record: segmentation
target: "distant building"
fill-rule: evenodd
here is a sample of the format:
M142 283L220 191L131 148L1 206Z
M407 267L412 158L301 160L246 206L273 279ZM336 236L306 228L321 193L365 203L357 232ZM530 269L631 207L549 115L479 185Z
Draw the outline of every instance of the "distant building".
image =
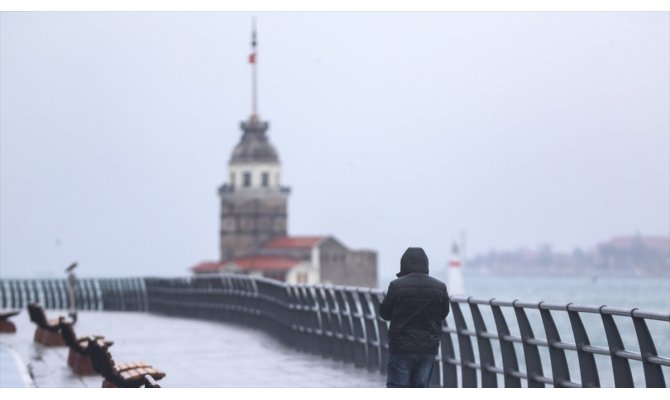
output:
M268 122L261 121L256 111L255 88L254 84L252 113L249 119L241 123L242 136L232 153L229 163L228 181L219 187L218 193L220 200L220 260L201 263L191 268L194 273L234 272L267 277L291 283L321 283L373 287L377 286L377 256L375 251L366 250L352 251L333 236L289 236L287 231L288 221L287 203L290 189L281 184L281 165L277 152L267 137ZM254 81L256 58L254 33L254 51L249 59L254 68Z
M594 263L599 271L613 275L627 274L637 276L670 276L670 238L666 237L650 236L644 237L639 235L618 237L597 246Z
M584 276L659 277L666 278L670 277L670 237L632 235L618 237L599 244L592 248L584 250L576 249L571 253L554 252L548 247L544 247L536 251L522 249L515 251L493 252L475 257L469 261L469 267L467 271L494 275L518 275L531 276L536 275L559 276Z

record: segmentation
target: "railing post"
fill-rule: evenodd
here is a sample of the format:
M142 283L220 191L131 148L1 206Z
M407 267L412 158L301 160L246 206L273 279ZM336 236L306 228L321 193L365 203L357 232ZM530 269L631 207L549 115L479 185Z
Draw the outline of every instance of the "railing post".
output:
M389 357L388 322L382 319L379 313L380 306L384 296L383 292L377 291L371 291L370 294L373 305L374 313L376 317L377 327L379 335L380 351L380 371L382 374L386 374L388 361ZM433 378L437 377L439 382L439 376L434 370Z
M572 329L574 335L575 343L577 350L580 372L582 383L582 387L587 388L595 388L600 387L600 384L598 371L594 356L592 353L585 351L586 347L590 346L590 342L589 338L578 311L571 308L572 302L566 306Z
M355 340L354 365L357 367L366 367L368 357L369 357L367 349L367 337L365 319L365 315L358 299L357 292L352 288L347 288L345 291L347 302L351 311L351 315L353 324L353 333Z
M11 280L7 283L10 289L12 301L12 308L23 308L24 304L22 300L22 293L20 289L19 281Z
M60 309L68 309L69 297L67 294L66 281L65 279L59 279L54 281L54 292L58 299L58 303L57 308Z
M323 317L320 310L319 304L316 298L313 287L303 285L302 287L305 300L305 304L311 312L310 311L314 335L317 339L316 341L317 345L316 349L318 354L327 358L328 348L323 327Z
M457 337L459 344L461 363L461 371L462 387L467 388L477 387L477 377L474 354L472 345L469 334L467 336L467 325L458 302L452 300L452 312L457 330Z
M620 387L630 388L634 387L634 384L628 359L619 356L617 352L624 349L624 345L612 315L603 313L603 309L607 306L600 307L601 318L604 326L609 347L615 383L615 387L619 388Z
M661 366L650 362L649 358L658 356L654 342L644 319L635 315L638 309L636 308L630 311L636 333L638 339L645 377L646 387L651 388L665 388L666 385Z
M324 287L324 293L327 306L330 316L331 329L335 345L334 359L338 361L343 361L346 359L345 350L346 349L345 336L343 330L342 312L336 299L335 289L332 286Z
M321 332L323 339L325 352L324 356L328 358L336 359L336 341L332 326L332 317L329 310L323 286L319 285L314 287L314 293L320 312L321 328Z
M362 309L365 322L367 343L366 344L368 350L367 367L370 371L378 370L381 363L381 358L379 334L376 321L376 315L370 299L368 298L370 289L358 288L358 296Z
M341 287L336 287L334 290L335 297L341 317L343 339L344 341L344 361L348 363L355 363L355 343L356 339L354 335L352 315L352 310L347 302L345 288Z
M506 321L499 305L495 304L494 305L495 299L491 299L489 303L491 307L493 314L500 345L504 374L505 387L521 388L521 381L519 377L512 374L519 371L519 365L513 343L508 339L511 337L507 322Z
M564 350L556 346L561 342L560 336L549 310L542 307L544 302L540 302L539 305L541 317L547 339L552 370L553 381L554 387L564 387L566 382L570 382L570 376L568 368L567 361Z
M442 386L446 388L458 388L458 374L455 362L455 352L450 330L445 319L442 322L442 332L440 341L439 354L441 364L442 380Z
M543 375L543 371L538 349L537 345L530 343L534 338L533 331L523 307L518 300L514 300L513 305L520 331L523 344L523 349L527 373L528 387L535 388L543 388L546 386L541 382L535 378Z
M55 304L54 297L52 279L46 279L43 281L44 299L44 308L49 309L53 309L57 308Z
M498 386L496 373L488 370L487 367L495 367L495 359L494 359L492 346L490 340L483 335L488 332L487 331L482 315L477 304L472 301L473 297L469 297L468 301L472 316L477 336L477 340L479 353L481 373L482 387L487 388L494 388Z
M9 303L9 292L7 288L6 287L6 283L4 280L0 280L0 308L10 308Z

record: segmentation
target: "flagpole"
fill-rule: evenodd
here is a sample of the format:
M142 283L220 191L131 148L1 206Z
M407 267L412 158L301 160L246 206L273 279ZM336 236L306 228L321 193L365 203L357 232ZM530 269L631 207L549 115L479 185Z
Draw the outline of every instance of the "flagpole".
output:
M252 23L253 27L252 38L253 63L252 66L252 118L257 120L257 68L256 31L256 20L253 16Z

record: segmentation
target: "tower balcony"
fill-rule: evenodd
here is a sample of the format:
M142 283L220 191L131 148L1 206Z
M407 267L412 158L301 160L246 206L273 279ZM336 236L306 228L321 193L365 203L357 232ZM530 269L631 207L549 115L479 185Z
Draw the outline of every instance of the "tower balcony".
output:
M248 193L252 192L256 193L260 193L277 192L288 195L291 191L290 187L282 186L278 188L268 187L241 187L225 183L218 188L218 193L220 196L226 194L237 192L243 192Z

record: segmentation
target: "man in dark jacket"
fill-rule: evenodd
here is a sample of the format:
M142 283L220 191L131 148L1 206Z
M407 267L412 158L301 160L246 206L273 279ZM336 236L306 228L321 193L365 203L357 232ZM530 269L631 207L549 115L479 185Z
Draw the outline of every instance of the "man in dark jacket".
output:
M387 379L387 387L428 387L442 331L442 322L449 313L449 297L444 283L429 276L428 257L421 247L409 247L401 258L400 272L395 276L399 277L391 282L380 308L380 316L384 319L390 321L389 336L389 355Z

